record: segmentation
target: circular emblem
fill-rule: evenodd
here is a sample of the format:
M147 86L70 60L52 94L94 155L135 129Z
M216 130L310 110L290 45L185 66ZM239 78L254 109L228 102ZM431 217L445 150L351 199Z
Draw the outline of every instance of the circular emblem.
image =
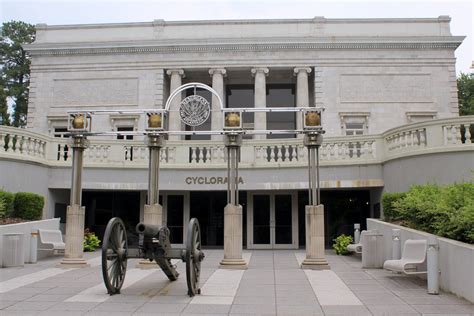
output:
M180 107L179 111L181 119L186 125L193 126L198 126L204 123L208 118L210 114L210 105L208 101L204 97L197 95L192 95L187 97L180 103Z

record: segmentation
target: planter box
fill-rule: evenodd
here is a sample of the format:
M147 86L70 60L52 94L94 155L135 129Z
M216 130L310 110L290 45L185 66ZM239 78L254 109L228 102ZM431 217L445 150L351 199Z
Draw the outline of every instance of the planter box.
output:
M453 293L474 303L474 245L460 242L446 238L438 237L439 249L439 266L441 271L440 278L440 286L444 291ZM434 235L424 232L416 230L374 219L367 219L367 229L376 229L383 234L385 249L384 254L385 260L391 259L392 239L391 241L392 229L400 229L401 233L402 250L404 242L408 239L423 239L428 240L429 237Z
M55 230L59 230L59 218L52 219L42 220L15 224L5 225L0 226L0 267L3 266L3 235L5 234L20 233L24 234L24 255L25 263L30 262L30 252L31 232L33 228ZM47 251L38 251L38 259L44 258L51 253Z

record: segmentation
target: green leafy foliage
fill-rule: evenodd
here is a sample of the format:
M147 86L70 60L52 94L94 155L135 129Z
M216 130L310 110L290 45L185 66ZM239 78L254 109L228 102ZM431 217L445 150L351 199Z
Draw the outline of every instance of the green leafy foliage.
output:
M396 220L400 219L400 214L395 210L394 206L394 202L404 198L406 194L404 193L384 193L382 197L382 204L384 217L386 221L389 221Z
M33 193L23 192L19 192L15 194L14 205L14 216L24 219L29 220L38 220L42 218L42 212L44 205L44 197L40 195Z
M469 182L444 186L432 184L414 186L407 192L405 196L393 202L394 212L398 214L398 219L402 219L407 226L441 236L469 243L474 243L474 182Z
M334 243L332 246L337 255L343 255L348 254L347 247L347 246L353 242L353 240L352 236L347 236L343 234L334 239Z
M6 217L6 204L3 199L0 198L0 219L2 219Z
M5 111L3 98L10 97L13 101L13 116L12 125L17 127L26 125L26 121L30 72L30 58L21 45L31 43L35 40L35 26L19 21L3 22L0 38L0 85L7 96L3 96L0 92L0 119L5 126L11 122L5 120Z
M459 111L460 115L474 115L474 73L467 74L465 73L461 73L457 80Z
M1 199L4 203L5 217L10 217L12 214L14 210L14 201L15 195L12 193L0 190L0 201Z
M84 231L84 235L83 246L84 251L89 252L95 251L96 249L100 247L100 240L95 234L95 233L89 231L89 229L87 229Z

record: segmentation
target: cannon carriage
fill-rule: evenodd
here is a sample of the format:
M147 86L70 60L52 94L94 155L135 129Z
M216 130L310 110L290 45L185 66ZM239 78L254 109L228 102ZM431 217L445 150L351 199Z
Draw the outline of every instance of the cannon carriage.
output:
M123 222L120 218L116 217L110 220L105 231L102 247L102 272L105 285L109 295L119 294L125 279L127 267L127 260L130 258L139 258L156 262L166 275L170 281L174 281L178 279L179 274L175 266L171 263L171 259L179 259L186 263L186 274L188 290L188 296L193 296L200 293L200 287L199 282L200 278L201 262L205 256L201 249L201 238L199 222L196 218L192 218L189 223L188 227L186 244L186 248L172 248L170 241L170 230L165 226L161 226L146 224L141 222L135 227L139 237L138 248L129 248L125 226Z

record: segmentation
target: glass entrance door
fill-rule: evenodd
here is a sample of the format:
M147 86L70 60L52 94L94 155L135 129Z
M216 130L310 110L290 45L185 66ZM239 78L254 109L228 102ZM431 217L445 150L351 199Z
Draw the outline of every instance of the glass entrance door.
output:
M163 195L163 208L164 224L169 228L170 232L170 240L172 245L179 246L184 246L184 241L186 240L188 224L189 220L189 193L168 193Z
M295 193L254 193L250 195L248 217L247 221L248 241L248 249L286 249L297 248L298 244L298 236L297 231L298 225L297 202Z

